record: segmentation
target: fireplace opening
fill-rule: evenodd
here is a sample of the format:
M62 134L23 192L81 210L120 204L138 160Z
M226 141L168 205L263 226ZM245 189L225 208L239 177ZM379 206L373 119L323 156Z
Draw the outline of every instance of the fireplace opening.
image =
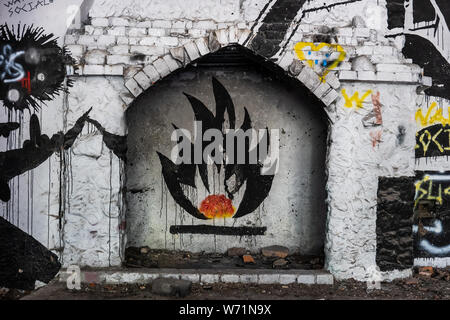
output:
M125 265L133 267L188 268L215 267L233 267L272 268L277 259L280 268L322 268L326 220L325 163L327 147L327 122L322 103L296 80L286 77L280 68L255 56L248 50L239 46L228 46L199 60L159 81L138 97L127 110L126 119L128 127L127 180L127 248L125 254ZM251 254L251 265L241 258Z

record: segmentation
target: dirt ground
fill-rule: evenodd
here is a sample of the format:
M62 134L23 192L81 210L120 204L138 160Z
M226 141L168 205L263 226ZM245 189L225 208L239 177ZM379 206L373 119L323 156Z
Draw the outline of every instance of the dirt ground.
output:
M168 297L159 296L152 293L150 285L99 285L95 284L85 285L78 291L69 291L63 283L54 282L40 289L30 292L0 289L0 299L13 300L17 299L32 300L115 300L119 299L154 300L168 299L189 300L313 300L321 299L330 300L405 300L450 300L450 268L420 273L416 271L413 277L388 283L381 283L381 290L367 290L366 283L351 280L335 282L334 286L324 285L316 285L312 286L302 285L262 285L240 284L223 284L205 285L193 284L191 294L184 298Z

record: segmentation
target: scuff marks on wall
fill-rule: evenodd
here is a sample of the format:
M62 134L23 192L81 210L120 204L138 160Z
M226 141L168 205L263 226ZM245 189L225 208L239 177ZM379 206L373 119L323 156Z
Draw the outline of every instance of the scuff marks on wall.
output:
M6 24L1 26L0 33L0 99L3 100L5 107L12 110L17 110L32 109L36 110L40 107L38 103L52 100L54 96L65 90L63 85L70 87L72 84L71 80L67 80L65 84L63 82L66 76L66 65L73 65L73 60L65 48L60 48L57 44L56 39L52 39L54 34L45 35L42 28L30 26L22 26L18 25L16 30L9 28Z

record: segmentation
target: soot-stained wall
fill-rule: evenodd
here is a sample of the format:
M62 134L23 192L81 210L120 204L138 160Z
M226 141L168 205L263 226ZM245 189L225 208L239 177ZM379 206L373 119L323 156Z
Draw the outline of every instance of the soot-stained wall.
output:
M322 107L302 90L291 88L284 83L258 71L251 65L244 67L208 67L190 68L164 80L137 99L127 112L128 135L127 194L128 205L127 224L128 245L192 251L223 252L229 247L243 246L253 251L267 245L277 244L289 247L292 251L307 254L323 254L326 212L325 203L325 160L327 131L326 124L319 111ZM213 78L220 82L229 94L234 105L236 129L245 123L245 108L254 129L279 129L279 171L272 177L256 177L244 170L248 177L238 192L234 193L232 203L237 215L247 207L248 214L239 218L198 219L182 208L172 195L170 178L162 174L162 167L158 152L170 159L171 151L175 143L171 141L173 125L193 131L194 111L184 92L202 101L212 113L217 115L214 92L219 84L213 82ZM218 172L216 165L208 165L209 193L202 182L199 165L195 178L196 188L188 187L187 182L183 181L181 188L194 207L199 208L206 197L213 194L228 196L224 182L224 167ZM230 128L231 116L229 110L225 115L224 128ZM180 169L178 180L186 180L189 173ZM244 203L258 198L262 201L260 205Z

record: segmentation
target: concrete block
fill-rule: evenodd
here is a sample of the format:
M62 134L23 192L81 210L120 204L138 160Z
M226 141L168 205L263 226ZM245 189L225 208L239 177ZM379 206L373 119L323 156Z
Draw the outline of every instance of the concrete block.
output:
M238 276L241 283L258 283L258 275L256 274L242 274Z
M221 281L225 283L240 283L239 275L235 274L223 274L221 277Z
M405 73L411 73L412 71L411 67L409 65L397 64L396 64L381 63L376 65L376 70L380 72L386 72Z
M133 78L132 78L125 82L125 87L132 93L134 97L136 97L143 92L142 88L139 85Z
M395 75L396 81L403 82L413 82L413 74L411 73L397 73L396 71Z
M187 280L192 282L193 283L199 283L200 281L200 275L198 274L193 273L191 274L181 274L180 277L181 280Z
M299 275L297 278L297 283L302 284L306 284L311 285L316 283L315 275L311 274L306 274L304 275Z
M220 276L217 274L201 274L200 277L200 283L209 284L217 283L220 282Z
M280 274L279 277L279 283L283 285L291 284L296 283L297 279L297 276L292 274Z
M258 284L275 284L279 283L279 275L277 274L259 274L258 277Z
M371 71L357 71L358 76L358 80L363 81L376 81L377 79L375 72Z
M395 81L395 73L391 72L377 72L376 75L377 81L385 81L390 82Z
M329 285L333 285L334 281L334 277L330 274L318 274L316 277L316 283L319 284Z

